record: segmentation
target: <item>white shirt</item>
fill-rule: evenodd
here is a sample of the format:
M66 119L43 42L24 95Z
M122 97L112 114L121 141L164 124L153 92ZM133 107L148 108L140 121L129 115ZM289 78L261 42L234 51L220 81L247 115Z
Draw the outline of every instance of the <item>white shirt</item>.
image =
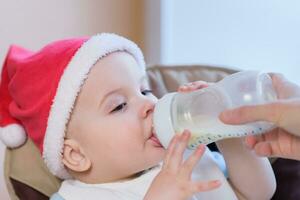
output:
M68 200L83 200L87 199L92 200L138 200L142 200L156 175L158 174L161 169L161 164L160 166L155 167L136 178L128 181L110 183L100 184L88 184L81 182L77 180L64 180L58 192L58 193L63 199ZM192 174L192 179L202 181L219 179L222 183L221 187L211 191L198 193L191 198L191 200L195 200L199 199L204 200L217 200L221 199L232 200L238 200L234 192L230 186L223 173L218 166L214 161L211 156L211 152L207 149L199 162L195 168ZM186 158L191 152L187 150L184 157Z

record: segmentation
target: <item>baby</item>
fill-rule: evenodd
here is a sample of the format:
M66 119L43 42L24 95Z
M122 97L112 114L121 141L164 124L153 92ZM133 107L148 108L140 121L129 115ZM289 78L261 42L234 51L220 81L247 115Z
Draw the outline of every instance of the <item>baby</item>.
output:
M51 173L64 180L59 191L50 199L110 199L145 199L149 200L170 199L174 200L195 199L244 199L251 200L270 199L275 191L275 179L268 159L256 157L249 149L245 148L241 139L230 139L218 142L218 146L225 159L228 171L228 181L209 156L209 150L201 145L184 160L183 156L190 134L187 130L176 135L166 151L155 137L155 132L152 127L153 110L157 99L151 92L146 78L145 65L141 51L133 42L114 34L100 34L89 38L76 38L54 42L37 52L31 52L16 46L10 48L3 67L0 89L0 115L1 139L9 147L19 147L28 135L40 149L45 162ZM179 88L180 92L187 92L204 87L204 82L196 82L192 85ZM198 172L192 177L193 169Z

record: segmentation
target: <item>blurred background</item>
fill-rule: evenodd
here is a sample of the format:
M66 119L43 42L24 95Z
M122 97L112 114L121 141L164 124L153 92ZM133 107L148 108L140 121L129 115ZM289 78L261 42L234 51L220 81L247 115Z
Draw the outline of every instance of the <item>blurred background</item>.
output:
M51 41L68 37L87 35L103 32L114 32L132 40L140 46L144 53L147 64L205 64L245 69L255 69L282 73L291 80L300 84L300 70L299 66L300 60L300 1L294 0L246 0L242 1L236 0L189 0L185 1L175 0L68 0L61 1L57 0L48 1L32 0L21 1L17 0L0 0L0 58L1 66L10 44L17 44L33 50L37 50ZM8 199L2 173L2 165L0 165L0 199ZM4 157L4 147L0 142L0 161L2 164Z

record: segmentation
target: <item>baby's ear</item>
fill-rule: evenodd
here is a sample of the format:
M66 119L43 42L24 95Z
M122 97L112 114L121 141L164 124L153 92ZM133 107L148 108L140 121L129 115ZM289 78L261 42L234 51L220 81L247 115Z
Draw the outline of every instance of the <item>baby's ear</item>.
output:
M63 154L63 158L62 160L64 165L71 170L75 172L84 172L90 169L91 167L91 161L83 151L83 150L79 143L76 141L72 139L65 139L64 144Z

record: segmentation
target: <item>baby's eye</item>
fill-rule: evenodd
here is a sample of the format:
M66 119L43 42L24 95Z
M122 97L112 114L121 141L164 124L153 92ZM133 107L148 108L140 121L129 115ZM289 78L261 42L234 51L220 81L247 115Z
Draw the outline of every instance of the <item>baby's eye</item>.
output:
M111 113L119 111L124 109L127 104L126 102L123 103L114 108L111 112Z
M152 90L143 90L141 93L144 95L151 94L152 92Z

